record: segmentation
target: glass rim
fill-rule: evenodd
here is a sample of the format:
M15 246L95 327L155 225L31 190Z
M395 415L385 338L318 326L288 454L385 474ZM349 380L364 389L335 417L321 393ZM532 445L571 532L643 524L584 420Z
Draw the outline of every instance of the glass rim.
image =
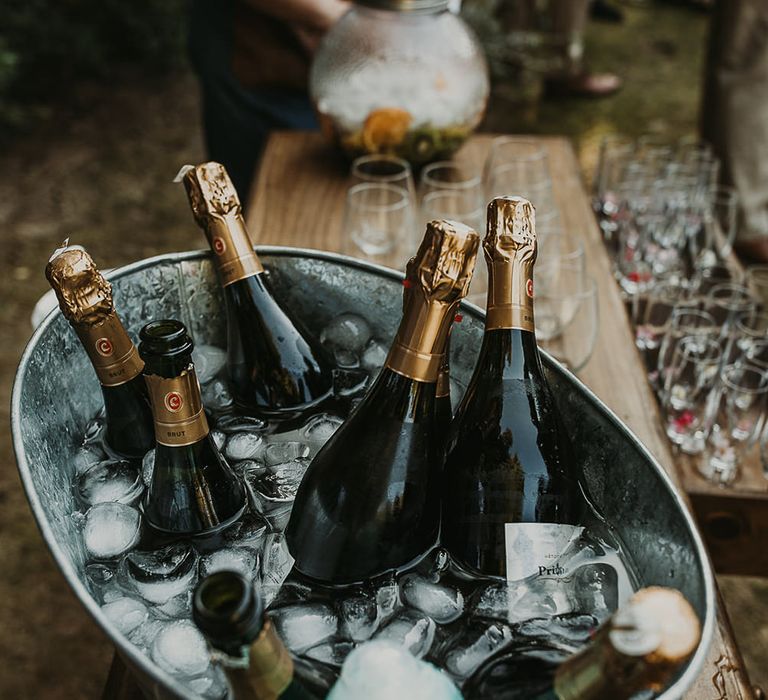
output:
M431 175L434 171L442 169L461 172L467 169L453 161L437 161L424 167L421 172L420 181L422 186L428 186L436 188L438 190L465 190L480 186L482 182L482 178L479 172L461 180L453 181L447 181L434 179Z
M351 175L369 182L380 182L384 183L393 182L403 179L409 180L412 176L412 170L409 162L404 159L394 155L388 154L367 154L355 158L351 167ZM374 175L361 171L361 166L377 162L388 162L399 166L403 169L399 172L385 175ZM373 178L368 180L365 178Z
M429 205L438 200L450 197L455 199L457 192L454 190L434 190L422 196L421 205L422 213L427 213L425 211ZM453 216L460 217L479 217L484 218L485 207L481 204L468 212L463 210Z
M752 326L745 323L746 318L742 317L738 318L736 322L736 328L743 333L750 335L757 335L763 333L765 334L765 340L768 341L768 311L761 311L751 316L749 320L750 323L757 319L761 318L765 320L764 329L760 330Z
M409 207L411 203L409 193L405 188L384 183L369 182L365 182L354 185L347 190L346 201L348 207L358 210L373 212L396 211ZM360 201L357 197L359 194L373 191L386 192L397 195L398 199L388 203L379 204Z
M698 363L718 363L722 357L722 349L719 342L713 338L700 335L685 335L678 339L675 344L674 353L676 355L682 352L685 358ZM694 349L701 348L703 344L708 351L714 351L703 355L697 352L689 352L687 348L690 345Z
M548 161L548 150L539 142L531 138L523 136L507 135L502 135L492 139L489 151L489 159L492 160L496 150L507 145L516 145L522 147L526 147L530 146L533 153L510 159L522 162Z
M713 286L706 295L705 301L721 307L736 310L754 305L756 301L752 296L749 289L744 285L734 282L723 282ZM726 297L716 296L719 291L737 292Z
M684 328L687 326L678 326L677 323L680 317L688 315L696 317L700 320L707 322L714 328L715 326L715 319L709 312L692 306L680 306L674 308L670 317L670 328ZM699 328L698 326L694 328Z
M763 394L768 392L768 370L763 370L756 366L746 363L742 364L737 362L726 365L721 369L720 376L721 380L726 387L732 390L738 391L755 395ZM760 377L760 382L758 387L746 387L730 379L728 375L736 371L751 373Z
M569 299L583 300L593 298L597 301L598 295L598 286L596 280L592 275L585 274L580 277L581 287L578 291L569 290L560 294L553 294L545 292L538 294L534 291L534 320L535 318L535 308L537 299L544 299L556 301L561 301Z

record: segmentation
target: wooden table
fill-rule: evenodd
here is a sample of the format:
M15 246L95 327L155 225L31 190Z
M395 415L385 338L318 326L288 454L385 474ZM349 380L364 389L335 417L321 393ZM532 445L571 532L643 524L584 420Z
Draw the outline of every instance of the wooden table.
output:
M673 457L662 427L656 403L646 380L630 327L590 205L580 177L578 164L570 143L565 138L541 138L541 142L548 150L554 188L565 230L582 237L587 251L588 266L598 285L600 316L599 340L589 364L580 372L580 377L639 437L667 471L678 486L687 489L694 483L692 474L680 470ZM247 222L255 243L305 247L340 252L344 195L348 185L348 165L326 146L319 134L311 132L277 132L268 141L247 207ZM695 686L686 697L692 700L736 699L753 697L724 609L720 603L716 635L705 667ZM477 135L455 157L480 167L485 159L491 135ZM706 484L697 484L699 491L710 494Z

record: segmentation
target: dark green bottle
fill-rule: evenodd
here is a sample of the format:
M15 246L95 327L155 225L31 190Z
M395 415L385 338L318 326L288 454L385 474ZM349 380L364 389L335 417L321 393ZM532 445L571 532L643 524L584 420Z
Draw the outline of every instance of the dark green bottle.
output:
M466 700L482 700L488 698L496 700L627 700L641 693L661 692L679 671L699 644L701 637L700 623L692 607L679 591L667 588L649 587L637 592L597 631L589 645L560 663L563 651L542 644L514 645L501 651L482 664L461 689Z
M154 444L154 432L146 388L142 375L143 362L115 311L111 286L100 273L88 253L81 246L69 246L65 243L50 259L46 268L46 276L57 296L62 313L76 332L91 361L100 383L105 407L106 424L105 441L108 449L121 457L132 459L142 457Z
M466 294L478 245L478 235L466 226L453 222L435 221L428 224L426 235L415 257L407 264L403 318L381 373L361 403L314 458L298 490L286 534L290 552L295 559L295 569L304 576L326 584L342 584L362 581L378 574L407 565L435 545L439 530L440 484L443 460L443 439L436 420L436 387L447 336L461 298Z
M528 201L513 196L494 199L488 206L488 231L483 244L489 267L489 285L485 333L475 370L455 417L445 468L441 542L460 564L477 573L515 580L546 571L580 530L577 526L585 505L569 438L564 429L543 371L536 342L533 315L533 266L537 255L533 207Z
M312 692L296 676L294 664L288 651L275 631L269 617L265 614L262 599L257 590L241 574L230 571L220 571L207 576L196 588L193 600L193 620L211 645L220 652L218 658L228 678L235 700L307 700L326 696L327 687L318 687Z
M144 373L153 411L156 441L154 470L152 480L144 496L143 507L145 519L154 530L164 535L206 536L223 529L240 517L246 505L245 489L214 444L202 405L199 385L191 358L193 344L183 324L175 320L157 320L144 325L140 333L139 353L145 364Z
M228 338L228 368L236 403L245 411L270 416L293 415L313 406L331 394L333 377L331 364L319 342L285 309L274 298L248 234L237 194L223 166L217 163L210 162L188 169L183 177L194 216L208 238L224 293L227 316Z

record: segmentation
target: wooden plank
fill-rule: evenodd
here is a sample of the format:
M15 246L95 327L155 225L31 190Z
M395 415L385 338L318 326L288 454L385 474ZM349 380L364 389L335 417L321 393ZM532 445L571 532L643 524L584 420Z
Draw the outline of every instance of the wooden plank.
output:
M566 237L580 237L585 243L588 267L599 287L600 329L593 357L579 375L582 379L638 436L679 486L680 475L662 428L657 405L646 380L642 364L635 347L632 333L588 199L579 175L578 163L570 143L562 137L539 138L548 151L555 197L559 205ZM278 132L268 142L247 209L248 225L256 243L309 247L339 252L345 192L348 186L347 165L327 148L318 133ZM721 605L715 638L702 674L686 697L692 699L753 698L724 610ZM456 155L457 159L480 167L485 159L492 135L477 135Z

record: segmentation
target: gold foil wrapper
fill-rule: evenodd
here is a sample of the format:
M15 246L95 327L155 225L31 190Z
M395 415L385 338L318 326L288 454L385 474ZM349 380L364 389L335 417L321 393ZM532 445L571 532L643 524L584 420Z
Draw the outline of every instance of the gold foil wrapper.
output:
M66 245L56 251L46 267L46 276L56 294L62 312L77 333L93 365L100 383L104 386L118 386L131 380L141 373L144 364L114 309L111 286L98 271L93 260L83 248L76 246L68 247Z
M449 331L459 303L468 291L480 239L473 229L461 223L450 221L433 221L428 224L424 238L417 253L409 262L406 268L403 317L385 365L398 373L418 381L433 382L437 380Z
M489 284L486 317L486 330L515 328L534 332L533 296L533 271L537 253L537 243L535 231L535 209L529 201L519 197L498 197L488 205L487 220L487 234L482 242L489 271Z
M679 591L658 587L649 587L638 592L599 630L592 643L581 652L570 658L559 667L554 680L554 687L560 700L599 700L612 697L626 697L647 689L658 691L664 688L671 678L696 649L701 638L701 626L692 607Z
M227 286L242 279L263 272L263 268L258 257L254 251L246 228L238 195L223 165L213 162L209 162L196 166L188 167L182 177L195 219L205 233L213 253L223 286Z
M167 378L152 374L145 375L153 413L156 439L158 443L169 446L184 446L193 444L204 438L210 432L201 399L200 387L193 365L190 365L182 374L173 378Z
M293 680L294 668L290 654L277 634L271 621L267 618L258 636L251 645L249 655L249 668L242 673L247 674L247 678L242 678L237 682L233 682L233 688L236 697L250 697L268 700L277 700ZM247 690L241 686L245 685L242 681L247 681ZM242 695L237 692L241 690Z

